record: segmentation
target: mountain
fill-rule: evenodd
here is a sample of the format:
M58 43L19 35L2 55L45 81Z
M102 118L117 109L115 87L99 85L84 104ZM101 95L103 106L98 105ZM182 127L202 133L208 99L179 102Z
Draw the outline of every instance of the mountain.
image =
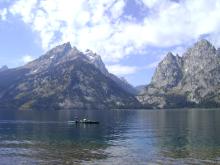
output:
M136 90L138 94L140 94L144 92L145 90L146 85L139 85L135 87Z
M133 95L137 95L137 91L133 86L129 84L125 78L119 78L113 74L109 73L105 66L105 65L102 60L100 56L95 53L94 53L90 50L86 50L85 54L88 58L92 64L93 64L106 76L110 78L114 81L122 88L127 92Z
M127 80L123 77L119 78L113 74L110 73L109 76L113 81L117 83L118 87L119 86L127 92L133 95L137 95L138 93L138 92L133 86L129 84Z
M3 71L8 70L8 67L5 65L0 68L0 72Z
M108 73L100 57L90 52L84 53L80 52L76 47L72 48L69 42L54 48L39 58L21 67L10 69L0 72L0 109L19 109L23 110L32 109L43 110L66 109L86 109L119 108L132 108L139 107L140 104L134 96L127 92L108 76Z
M220 107L220 51L213 46L208 40L202 40L196 43L195 43L193 47L189 48L181 57L177 55L175 57L172 53L168 53L166 57L160 62L153 76L152 80L150 84L146 86L145 90L142 94L138 96L139 101L143 103L145 106L149 106L156 108L167 108L190 107Z

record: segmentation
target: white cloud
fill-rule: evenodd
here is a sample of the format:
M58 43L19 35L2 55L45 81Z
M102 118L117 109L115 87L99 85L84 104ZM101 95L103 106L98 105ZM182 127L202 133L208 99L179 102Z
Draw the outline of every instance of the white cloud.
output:
M128 66L116 64L114 65L108 65L106 66L109 72L114 74L117 75L127 75L136 73L139 69L138 67L132 66Z
M159 4L159 5L164 3L166 1L162 0L139 0L137 1L142 1L147 7L152 8Z
M6 8L5 8L1 10L0 8L0 20L6 20L6 17L8 12Z
M116 19L120 17L123 13L123 8L125 7L125 3L124 0L118 0L120 1L116 1L116 2L110 10L111 14L111 17L114 19Z
M160 62L161 61L156 61L154 62L149 64L144 68L148 69L152 69L157 67Z
M22 61L23 63L27 63L33 61L35 59L30 55L26 55L22 57Z
M162 60L158 60L156 61L151 63L145 66L131 66L116 64L112 65L108 65L106 66L109 72L119 76L122 76L134 74L140 71L150 69L156 68L159 63Z
M63 42L71 41L72 44L82 50L90 49L100 54L105 61L117 61L131 54L137 54L144 51L146 46L165 47L171 47L180 45L197 40L202 35L206 35L217 44L220 44L219 40L220 36L220 0L185 0L178 3L170 0L135 0L149 8L148 14L142 22L137 23L131 19L124 21L120 19L126 5L126 0L82 0L78 1L62 0L18 0L9 8L10 14L21 16L23 21L31 26L33 30L39 32L42 42L42 48L47 49Z
M33 12L33 10L36 6L37 2L37 0L19 0L10 8L10 12L15 15L16 14L17 14L21 16L23 21L26 23L31 23L35 16Z

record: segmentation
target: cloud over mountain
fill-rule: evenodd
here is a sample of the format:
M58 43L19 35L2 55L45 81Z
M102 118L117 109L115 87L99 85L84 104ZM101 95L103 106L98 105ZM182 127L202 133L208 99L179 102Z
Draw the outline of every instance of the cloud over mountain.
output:
M115 62L131 54L138 54L149 46L162 47L173 47L181 45L188 42L193 42L205 34L210 40L219 45L218 37L220 33L219 29L220 23L220 2L217 0L193 0L178 1L170 0L118 0L83 0L79 1L59 0L16 0L6 9L1 9L5 13L3 18L10 14L18 16L35 31L39 33L43 49L48 49L61 42L71 41L72 44L83 50L88 48L102 55L105 61L111 61ZM131 7L136 10L131 11Z

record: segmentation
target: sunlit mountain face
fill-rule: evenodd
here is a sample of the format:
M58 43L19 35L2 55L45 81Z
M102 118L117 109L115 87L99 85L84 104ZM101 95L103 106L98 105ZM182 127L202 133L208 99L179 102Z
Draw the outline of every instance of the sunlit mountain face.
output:
M148 105L150 104L158 108L172 108L195 107L219 107L220 102L219 95L219 90L220 78L219 74L220 62L220 56L219 52L209 41L205 40L201 40L195 44L184 53L182 57L178 55L174 56L171 52L160 62L156 70L151 82L142 92L138 98L143 103Z
M141 104L137 100L131 91L135 89L130 85L108 72L103 63L100 56L97 55L90 52L85 54L72 47L69 42L56 47L37 59L21 67L13 69L7 69L0 72L0 109L28 110L32 109L41 110L68 109L92 109L115 108L141 107Z

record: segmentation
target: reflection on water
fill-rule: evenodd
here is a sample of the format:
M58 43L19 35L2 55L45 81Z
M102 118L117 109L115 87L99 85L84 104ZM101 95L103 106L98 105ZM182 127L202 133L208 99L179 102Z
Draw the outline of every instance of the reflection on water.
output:
M170 158L171 160L178 161L174 159L179 159L179 161L191 162L196 163L213 164L220 163L220 110L189 110L187 111L182 111L178 112L166 111L163 115L163 120L158 120L160 127L157 127L160 138L156 138L158 139L157 145L160 149L160 153L166 158Z
M220 164L220 110L208 110L191 109L187 110L139 110L109 111L111 110L99 111L93 110L87 111L65 111L43 112L0 112L0 160L1 164L9 165L18 164L146 164L150 163L157 164ZM100 121L101 125L80 125L68 124L68 120L74 120L75 117L82 118L87 118Z

